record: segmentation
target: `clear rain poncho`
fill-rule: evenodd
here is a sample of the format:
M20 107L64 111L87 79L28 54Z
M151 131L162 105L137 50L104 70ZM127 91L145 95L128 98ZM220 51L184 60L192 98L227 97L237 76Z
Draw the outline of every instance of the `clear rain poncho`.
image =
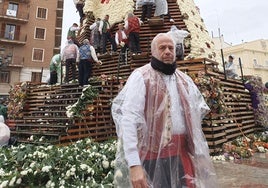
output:
M149 187L158 188L169 188L189 187L214 188L218 187L216 176L209 154L208 146L202 131L201 121L204 116L209 110L201 94L193 82L188 76L177 70L173 75L165 75L153 69L149 63L133 72L129 78L125 86L114 100L112 107L112 114L116 127L118 138L118 147L116 157L114 183L115 187L128 188L132 188L129 175L129 166L142 165L146 174L147 180Z

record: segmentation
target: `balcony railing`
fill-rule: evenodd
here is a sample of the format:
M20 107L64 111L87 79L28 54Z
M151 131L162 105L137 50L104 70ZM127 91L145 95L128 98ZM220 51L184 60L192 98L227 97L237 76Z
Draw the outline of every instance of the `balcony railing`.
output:
M1 8L0 11L0 19L4 19L12 21L24 22L28 22L29 18L29 13L25 11L26 12L18 11L17 11L6 9Z
M0 42L13 44L20 44L24 45L26 43L27 39L27 35L24 35L9 33L2 31L4 32L0 32Z
M30 1L31 0L12 0L13 2L24 3L28 4Z

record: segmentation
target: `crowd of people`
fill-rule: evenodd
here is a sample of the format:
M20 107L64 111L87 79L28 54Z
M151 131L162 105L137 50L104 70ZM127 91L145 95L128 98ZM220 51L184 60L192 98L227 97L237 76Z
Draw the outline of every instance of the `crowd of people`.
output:
M120 49L119 58L119 62L126 63L127 61L127 54L134 55L140 55L142 52L140 44L140 32L142 24L152 17L152 9L155 5L155 11L154 16L158 16L164 20L164 16L168 16L170 22L174 22L169 13L167 1L157 0L136 0L136 9L142 8L142 14L140 18L132 13L128 13L125 19L117 24L118 28L114 36L111 31L114 29L115 24L111 25L109 21L109 15L105 15L103 19L99 18L96 18L95 22L88 26L91 32L89 39L85 39L81 44L77 39L77 33L89 25L86 24L81 27L76 23L73 23L68 30L66 44L61 53L53 56L50 63L50 79L48 80L49 84L54 84L63 82L68 83L76 78L76 71L78 66L78 80L80 85L83 86L88 84L88 80L92 73L92 66L94 62L101 66L102 62L98 58L103 55L107 55L109 50L111 55L118 54L117 50ZM184 52L183 49L183 39L190 34L186 31L178 29L176 26L172 26L171 30L173 38L177 41L177 46L179 55L177 55L178 59L182 61ZM73 0L81 19L85 16L83 9L85 2L84 0ZM62 66L61 61L65 66L65 76L63 81L62 79ZM111 51L106 47L109 41L111 45Z

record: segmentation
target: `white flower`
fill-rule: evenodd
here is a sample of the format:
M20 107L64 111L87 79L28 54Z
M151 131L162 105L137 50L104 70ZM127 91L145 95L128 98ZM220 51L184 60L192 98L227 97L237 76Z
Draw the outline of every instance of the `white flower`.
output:
M111 167L115 167L115 161L114 159L111 163Z
M124 177L123 176L122 172L120 172L122 171L118 169L117 171L116 169L115 175L115 179L120 178Z
M233 156L229 156L229 160L233 161L234 159L234 157Z
M31 141L35 140L34 139L32 134L29 139Z
M16 176L15 176L10 180L9 185L9 186L13 187L15 182L16 182Z
M30 168L33 168L35 166L36 162L32 162L30 165Z
M89 166L85 164L81 164L80 167L82 170L86 170L88 167Z
M8 180L4 180L6 181L3 181L0 185L1 188L7 187L8 183Z
M27 171L22 171L19 173L23 176L27 175L28 171L26 170Z
M3 176L5 172L4 171L1 167L0 169L0 176Z
M109 167L109 161L105 160L103 162L102 160L102 165L104 169L110 168Z
M20 184L22 181L22 179L20 177L18 180L17 178L16 184Z
M42 172L49 172L49 170L53 167L49 166L45 166L42 168Z

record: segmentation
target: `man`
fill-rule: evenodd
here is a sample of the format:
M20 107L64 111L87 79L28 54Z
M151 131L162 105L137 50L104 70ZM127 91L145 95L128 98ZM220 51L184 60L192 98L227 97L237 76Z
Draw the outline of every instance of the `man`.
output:
M162 18L164 20L165 15L168 17L169 21L173 23L175 22L174 19L173 20L168 9L168 5L167 0L155 0L155 9L154 16L160 16L160 18Z
M119 45L121 48L119 59L120 62L126 62L126 50L128 47L128 40L124 27L125 26L121 23L118 24L118 29L116 33L115 34L115 41L118 47Z
M75 5L77 10L79 12L80 20L80 24L82 22L83 18L85 15L83 9L85 4L85 0L73 0L74 4Z
M115 54L117 50L117 48L114 38L112 36L110 31L111 27L109 21L109 15L105 15L105 18L100 22L99 31L101 36L102 44L102 54L106 54L107 51L106 47L108 39L109 40L112 46L112 50Z
M73 44L76 44L79 48L80 44L77 39L76 36L76 32L82 29L83 28L79 27L77 23L73 23L73 24L69 29L67 35L67 40L71 40L70 39L75 43Z
M229 55L228 60L227 64L226 62L225 65L225 71L226 75L228 78L232 78L235 79L238 75L236 73L236 69L235 65L233 61L234 59L234 55Z
M142 7L142 11L141 20L143 22L145 22L147 17L147 19L150 19L152 15L152 11L153 7L155 4L155 0L137 0L136 3L136 9L139 9L137 8Z
M139 54L141 53L140 42L140 35L139 37L141 23L140 19L132 13L129 13L128 16L127 20L125 22L125 26L126 32L128 36L130 45L130 51L131 51L133 55Z
M97 55L100 55L101 42L101 38L99 30L100 23L101 19L99 18L97 18L94 23L90 25L91 34L90 43L92 44L96 51Z
M169 32L168 32L172 37L176 44L176 54L177 60L184 60L184 38L188 36L190 34L189 32L178 28L174 25L172 25Z
M97 58L95 50L93 46L91 46L88 39L84 39L83 41L83 45L79 48L80 57L79 66L78 64L79 76L79 85L81 86L88 85L88 80L90 77L92 73L92 65L93 61L99 64L100 65L103 63Z
M116 158L115 186L122 187L127 187L140 188L156 187L165 188L180 188L185 187L189 188L200 187L213 188L217 187L216 177L213 166L210 159L208 146L202 131L201 120L209 109L197 87L189 77L180 71L176 69L175 52L175 43L169 34L165 33L159 33L153 40L151 46L152 57L150 63L142 67L137 69L132 73L123 89L113 101L112 110L113 117L116 127L118 138L118 150Z
M54 85L52 84L60 83L61 81L61 58L60 54L57 54L53 56L50 62L50 79L49 84Z
M62 51L62 55L61 55L63 62L65 62L66 69L65 72L65 82L68 83L70 81L69 76L69 70L71 67L72 79L73 80L75 80L76 72L76 63L80 62L79 61L79 50L77 46L78 45L75 45L71 39L69 39L67 44Z

